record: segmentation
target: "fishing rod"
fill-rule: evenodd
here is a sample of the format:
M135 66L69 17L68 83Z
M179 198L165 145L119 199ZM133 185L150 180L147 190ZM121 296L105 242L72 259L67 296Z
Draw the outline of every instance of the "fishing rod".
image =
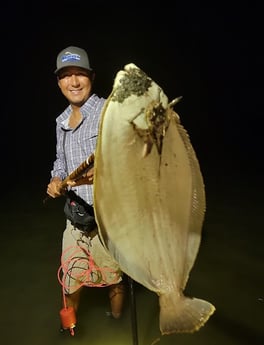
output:
M60 191L64 190L67 186L68 181L72 180L73 181L78 181L78 179L82 178L84 174L88 172L94 165L94 153L93 153L84 161L71 173L62 181L60 187ZM44 203L52 197L48 195L43 201L43 203Z

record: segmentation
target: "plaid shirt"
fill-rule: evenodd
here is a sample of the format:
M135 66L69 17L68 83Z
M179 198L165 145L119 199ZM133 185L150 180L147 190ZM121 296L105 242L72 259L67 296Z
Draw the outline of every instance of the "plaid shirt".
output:
M95 151L98 133L100 116L105 100L104 98L100 98L95 94L93 94L80 109L83 119L81 123L74 129L69 128L69 118L72 111L70 104L63 113L58 116L56 120L56 134L57 138L56 151L56 159L53 164L53 169L51 172L51 177L59 177L63 180L67 175L73 171ZM93 204L93 185L83 185L81 186L73 187L72 190L89 204Z

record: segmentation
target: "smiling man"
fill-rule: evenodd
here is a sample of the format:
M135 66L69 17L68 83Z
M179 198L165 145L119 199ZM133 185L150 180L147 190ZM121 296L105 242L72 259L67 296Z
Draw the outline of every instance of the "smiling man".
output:
M82 48L71 46L62 50L57 57L57 67L55 71L59 88L69 103L68 107L56 118L56 134L57 138L56 151L56 156L51 173L51 179L47 187L47 194L53 198L66 194L68 198L67 209L73 217L77 212L79 219L84 213L88 213L89 222L83 224L68 216L66 211L66 227L63 234L62 246L61 267L62 276L61 281L64 293L63 300L63 311L70 311L74 314L69 324L65 323L61 313L62 328L70 330L73 336L76 322L76 313L79 305L81 289L85 286L109 286L109 293L111 308L110 315L117 319L121 316L124 294L123 276L117 263L104 248L99 239L93 211L93 169L89 170L90 183L68 187L68 191L62 190L61 185L62 181L95 151L101 112L104 105L105 99L96 95L92 90L95 74L94 70L90 66L88 55ZM69 315L67 315L67 322L69 321Z

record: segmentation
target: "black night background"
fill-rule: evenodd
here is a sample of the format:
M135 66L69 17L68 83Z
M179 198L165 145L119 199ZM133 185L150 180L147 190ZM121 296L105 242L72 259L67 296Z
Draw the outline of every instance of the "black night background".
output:
M216 312L199 332L189 335L174 335L161 337L158 344L258 345L264 341L263 324L264 299L263 270L263 182L262 144L263 64L261 7L254 1L247 2L208 4L202 1L146 3L136 2L119 4L99 1L93 3L75 0L50 4L37 1L25 4L10 2L1 5L1 67L2 98L1 115L1 251L2 264L1 287L3 314L0 318L3 343L49 345L66 343L70 340L58 331L58 314L60 307L60 288L56 278L64 220L62 208L63 200L51 200L47 206L42 204L55 155L55 119L67 104L58 87L54 73L57 53L66 46L75 45L87 49L91 64L96 71L95 92L106 98L110 93L116 73L128 63L133 62L161 86L170 100L179 96L184 97L175 109L188 133L199 160L205 183L207 198L207 209L201 246L188 286L190 294L210 300L216 307ZM133 344L128 302L126 314L119 325L104 320L103 312L107 302L103 292L88 291L83 303L79 338L70 339L72 343L96 345L121 344ZM149 345L159 336L157 300L153 293L136 284L138 339L138 345Z

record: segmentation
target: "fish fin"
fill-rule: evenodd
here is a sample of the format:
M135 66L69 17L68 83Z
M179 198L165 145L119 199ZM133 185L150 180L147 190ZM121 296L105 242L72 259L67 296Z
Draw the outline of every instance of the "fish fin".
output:
M159 299L160 309L160 330L162 335L166 334L179 333L192 333L199 330L207 321L214 312L215 308L212 304L202 299L185 297L186 296L173 293L175 294L166 294L160 295Z

